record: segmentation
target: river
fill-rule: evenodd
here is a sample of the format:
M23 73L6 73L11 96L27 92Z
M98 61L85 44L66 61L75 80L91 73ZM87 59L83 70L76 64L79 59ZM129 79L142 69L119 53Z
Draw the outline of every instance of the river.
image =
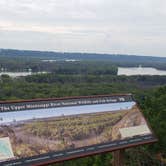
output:
M166 71L164 70L159 70L155 68L149 67L118 67L118 75L124 75L128 76L137 75L159 75L163 76L166 75Z
M3 75L8 75L13 78L24 76L33 75L33 74L37 74L48 73L46 72L0 72L0 76Z

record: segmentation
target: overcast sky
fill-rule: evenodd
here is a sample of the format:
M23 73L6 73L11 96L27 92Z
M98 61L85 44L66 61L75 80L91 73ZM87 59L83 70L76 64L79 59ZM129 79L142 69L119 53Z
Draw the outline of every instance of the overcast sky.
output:
M166 56L166 0L0 0L0 48L13 48L22 49L47 50L77 52L115 53L160 56Z

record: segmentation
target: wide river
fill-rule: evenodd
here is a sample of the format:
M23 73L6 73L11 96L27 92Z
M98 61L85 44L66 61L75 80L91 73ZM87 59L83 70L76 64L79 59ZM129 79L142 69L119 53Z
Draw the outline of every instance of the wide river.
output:
M159 70L155 68L147 67L118 67L118 75L124 75L128 76L137 75L162 75L162 76L166 75L166 71L162 70Z

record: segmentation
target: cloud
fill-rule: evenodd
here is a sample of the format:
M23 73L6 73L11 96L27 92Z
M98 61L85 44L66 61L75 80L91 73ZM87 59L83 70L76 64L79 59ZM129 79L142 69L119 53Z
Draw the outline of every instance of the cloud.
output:
M166 43L166 20L165 22L166 12L165 8L166 4L165 0L121 0L63 0L0 0L0 32L1 36L0 41L0 45L6 48L18 46L17 48L40 49L51 50L51 49L63 51L80 51L95 52L118 53L158 55L166 56L166 49L163 43ZM40 41L37 45L37 37L40 37ZM17 38L22 36L23 36L21 40ZM29 35L22 35L25 33ZM21 42L22 39L25 42ZM54 44L50 44L51 41ZM12 38L11 40L10 34Z

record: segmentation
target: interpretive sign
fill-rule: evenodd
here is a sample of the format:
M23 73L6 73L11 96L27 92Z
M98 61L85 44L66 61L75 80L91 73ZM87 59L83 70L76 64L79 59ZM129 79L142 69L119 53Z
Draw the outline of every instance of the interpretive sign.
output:
M120 95L110 95L100 96L80 97L53 99L7 102L0 102L0 166L40 165L72 159L87 156L104 152L108 152L143 144L155 142L156 138L149 127L139 108L133 98L131 94Z

